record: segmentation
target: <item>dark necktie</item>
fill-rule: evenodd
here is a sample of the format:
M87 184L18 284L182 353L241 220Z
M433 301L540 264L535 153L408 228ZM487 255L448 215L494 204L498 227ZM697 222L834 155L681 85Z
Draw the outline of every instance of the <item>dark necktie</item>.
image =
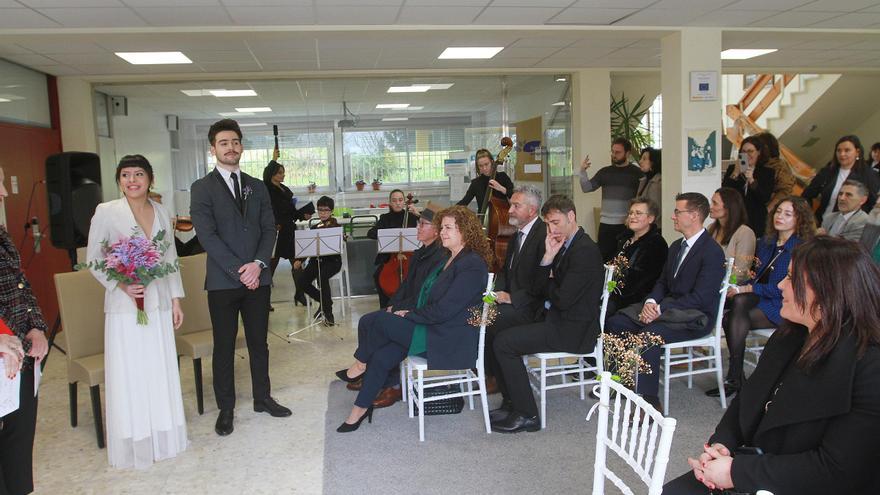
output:
M233 181L234 197L237 205L240 211L242 210L242 204L241 191L237 174L233 172L231 175L232 183Z
M685 254L688 245L686 240L683 240L681 244L680 249L677 255L676 262L674 269L673 279L676 275L677 276L680 266L683 261Z
M523 233L522 231L517 231L512 247L513 251L511 256L510 267L512 267L518 255L521 248Z
M554 276L556 276L558 269L559 265L560 265L566 251L566 247L564 243L560 250L554 259L553 264L553 268Z

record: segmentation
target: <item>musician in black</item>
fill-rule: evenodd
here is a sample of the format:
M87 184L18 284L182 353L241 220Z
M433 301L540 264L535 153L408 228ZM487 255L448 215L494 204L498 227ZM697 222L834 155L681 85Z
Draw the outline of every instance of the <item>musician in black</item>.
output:
M374 240L378 238L378 230L390 228L412 228L417 226L419 217L415 209L411 204L408 208L406 202L406 198L403 191L399 189L395 189L390 193L389 200L389 211L381 215L376 224L367 233L367 237ZM377 253L375 260L376 269L374 273L374 278L375 284L379 298L380 308L384 309L388 306L391 295L385 294L380 286L379 277L385 264L390 260L392 255L388 253Z
M323 315L326 325L330 326L335 324L332 308L333 304L330 289L329 280L341 270L342 260L340 254L313 258L309 258L309 262L301 271L296 282L297 287L301 288L309 297L319 302L320 306L314 316ZM334 200L327 196L323 196L317 200L317 211L320 221L312 227L313 229L328 228L341 226L333 216ZM313 281L319 278L320 269L320 290L312 285ZM302 260L296 260L293 267L298 270L302 265Z
M484 202L486 198L487 188L493 188L492 194L497 198L507 201L512 197L513 193L514 185L510 177L504 172L496 172L497 166L491 153L485 149L479 149L475 155L475 166L478 176L472 180L468 189L464 197L456 204L468 207L473 198L477 200L478 212L482 213L485 207ZM495 173L495 179L491 178Z

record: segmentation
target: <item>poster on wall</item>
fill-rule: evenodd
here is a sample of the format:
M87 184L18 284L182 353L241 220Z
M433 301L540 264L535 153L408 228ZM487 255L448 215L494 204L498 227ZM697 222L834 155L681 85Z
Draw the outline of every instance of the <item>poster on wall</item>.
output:
M716 162L717 150L717 130L710 128L686 129L687 143L687 175L694 177L706 176L714 174L719 170Z
M538 116L533 118L521 121L515 123L516 135L516 144L517 148L514 181L530 181L539 182L543 181L542 148L542 140L543 132L542 117Z

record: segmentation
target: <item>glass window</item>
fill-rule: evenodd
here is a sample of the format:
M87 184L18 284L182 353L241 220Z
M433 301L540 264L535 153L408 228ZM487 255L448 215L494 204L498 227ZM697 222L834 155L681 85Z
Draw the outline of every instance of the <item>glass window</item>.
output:
M51 127L51 122L47 79L45 74L2 60L0 60L0 121L18 123L43 127Z

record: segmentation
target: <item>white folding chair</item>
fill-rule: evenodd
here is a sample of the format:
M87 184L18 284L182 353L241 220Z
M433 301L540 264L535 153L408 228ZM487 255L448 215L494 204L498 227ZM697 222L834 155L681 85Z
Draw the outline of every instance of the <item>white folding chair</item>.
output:
M342 266L339 272L330 278L329 282L337 281L339 285L339 291L341 303L341 314L344 318L346 314L347 307L350 303L351 295L351 288L348 265L346 244L343 240L341 252ZM312 309L312 299L307 296L307 313L311 315ZM331 295L332 298L332 290Z
M611 373L602 372L599 389L600 400L596 405L599 411L596 443L593 484L593 495L604 495L605 478L609 479L623 493L632 495L633 491L607 466L606 459L609 450L619 456L639 477L648 487L648 495L661 495L674 432L676 428L676 420L661 414L637 394L611 379ZM609 435L608 420L610 416L612 421ZM586 420L590 420L592 408Z
M754 368L757 364L763 351L766 340L770 338L777 328L762 328L760 329L755 329L750 331L747 337L747 342L751 341L753 344L746 346L744 354L744 364L747 364ZM754 355L754 360L748 359L749 355Z
M418 406L419 440L424 442L424 403L458 397L468 397L470 410L474 409L473 395L480 395L485 426L487 434L491 433L484 370L484 354L486 323L489 304L483 302L482 317L482 323L479 330L479 336L476 365L476 374L472 369L460 370L441 370L452 372L447 373L425 376L425 372L429 371L427 359L417 356L409 356L405 362L406 376L406 386L408 390L408 405L410 418L414 417L414 406ZM427 397L424 394L426 389L449 386L458 385L463 391ZM494 273L489 273L486 291L491 290L494 277ZM475 381L478 385L478 390L473 390ZM415 379L412 372L416 374Z
M580 399L584 401L586 385L595 384L597 379L586 375L592 372L597 376L603 372L603 356L602 337L604 330L604 323L608 302L610 297L609 284L613 276L613 267L605 264L605 272L599 322L600 326L600 334L593 352L584 354L575 354L563 352L544 352L523 356L524 363L537 384L531 386L540 394L540 417L542 430L546 427L546 399L547 391L563 388L580 386ZM560 377L560 384L548 384L548 378ZM538 359L538 366L529 367L529 359ZM597 362L595 366L588 363L587 358L592 358ZM555 365L549 364L550 360L557 360Z
M669 343L662 345L663 355L663 383L664 393L663 406L665 412L669 412L669 382L671 378L688 377L688 388L692 388L694 375L715 372L720 392L719 396L722 408L727 409L727 401L724 389L721 350L722 319L727 290L730 285L730 277L734 262L734 258L729 258L726 263L725 275L721 284L715 324L712 332L706 336L691 340ZM687 371L673 373L671 367L684 364L688 367ZM694 370L694 363L706 362L706 366ZM698 348L705 348L711 351L708 355ZM682 353L673 354L672 350L681 349Z

